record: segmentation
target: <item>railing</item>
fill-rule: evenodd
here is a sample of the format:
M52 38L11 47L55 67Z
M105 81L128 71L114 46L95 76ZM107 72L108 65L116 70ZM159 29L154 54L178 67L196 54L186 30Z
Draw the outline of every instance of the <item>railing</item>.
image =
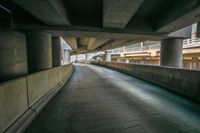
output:
M155 49L160 49L160 43L156 43L158 44L150 45L143 46L141 47L142 46L133 47L123 48L125 47L121 48L120 48L112 50L112 53L129 52L141 52L150 50Z
M195 47L199 47L200 45L200 38L194 38L192 39L187 39L183 41L183 48L188 48Z
M131 48L131 46L127 47L125 47L114 49L113 48L112 53L128 52L132 52L134 53L141 52L145 52L151 50L160 49L160 43L157 43L155 44L143 46L134 46L134 44ZM183 42L183 48L189 48L196 47L200 47L200 38L195 38L191 39L185 39Z

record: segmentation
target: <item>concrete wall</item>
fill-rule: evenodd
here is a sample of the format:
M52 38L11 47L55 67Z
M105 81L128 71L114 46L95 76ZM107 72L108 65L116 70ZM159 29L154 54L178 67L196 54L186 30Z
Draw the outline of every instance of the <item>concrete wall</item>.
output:
M26 76L13 80L6 82L0 84L0 133L7 131L8 132L17 132L21 125L22 125L27 122L30 117L31 116L35 117L39 112L37 112L38 108L41 108L40 105L45 103L48 98L48 94L52 93L54 91L58 91L62 86L69 78L71 75L73 71L73 66L74 65L70 64L68 65L62 66L39 72Z
M26 75L28 70L27 69L27 57L26 42L25 35L21 33L13 31L11 31L7 30L9 31L5 31L1 32L0 30L0 82L6 81L24 75Z
M164 67L147 65L131 64L124 63L110 62L90 62L93 64L102 66L106 67L123 72L136 77L149 81L153 83L161 86L171 91L196 101L200 102L200 71L192 70L181 69L177 69L170 67Z
M27 94L26 83L26 78L24 77L17 79L7 82L0 84L0 132L4 129L5 129L10 125L25 112L28 108Z

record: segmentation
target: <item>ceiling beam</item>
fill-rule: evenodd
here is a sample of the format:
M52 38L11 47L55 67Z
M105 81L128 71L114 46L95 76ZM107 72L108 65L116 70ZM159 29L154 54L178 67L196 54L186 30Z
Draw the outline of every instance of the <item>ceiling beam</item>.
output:
M142 42L142 40L117 40L119 39L110 41L101 47L101 48L103 51L106 50L117 48L130 45L135 43Z
M200 19L200 1L198 0L189 0L191 1L185 0L181 0L183 1L178 1L176 4L172 5L172 6L169 10L164 13L157 19L153 21L154 23L152 24L157 33L169 33L173 32L190 25L194 23L199 21Z
M89 50L93 50L101 46L110 40L111 39L105 38L101 38L103 39L94 38L96 39L91 40L88 45L87 49Z
M128 23L133 16L136 12L139 7L140 7L144 0L104 0L103 3L103 27L106 28L118 28L122 29L125 28Z
M88 37L103 38L122 39L131 39L144 38L145 36L146 40L156 40L164 38L168 37L167 36L167 34L157 33L147 30L149 31L142 30L136 29L138 30L132 29L105 29L92 27L76 26L64 27L66 26L46 26L42 25L24 24L19 24L16 23L12 24L12 29L15 30L29 31L30 30L40 30L48 32L52 34L52 36L59 36L78 37Z
M72 50L77 50L78 49L78 45L77 40L75 37L62 37L66 43L70 46Z
M173 37L177 37L178 36L180 38L185 38L183 39L190 38L191 38L192 26L190 26L192 25L188 26L177 31L171 33L167 36Z
M11 0L15 3L28 12L46 24L50 25L59 26L69 26L70 24L70 22L69 22L66 10L64 6L63 0Z

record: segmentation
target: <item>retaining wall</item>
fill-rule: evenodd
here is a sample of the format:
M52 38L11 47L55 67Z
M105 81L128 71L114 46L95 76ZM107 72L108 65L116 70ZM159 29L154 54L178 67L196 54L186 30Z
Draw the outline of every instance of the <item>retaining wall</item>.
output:
M14 133L19 132L23 132L26 127L34 120L36 116L41 110L44 106L59 90L69 78L71 75L73 71L73 66L74 65L70 64L69 65L61 66L46 70L35 73L6 82L0 84L0 133L5 132L12 132Z
M98 62L94 61L90 63L93 64L103 66L109 68L128 74L138 78L143 79L163 87L171 91L196 101L200 102L200 71L196 70L178 69L170 67L165 67L149 65L129 64L125 63L113 62L103 62L105 61Z

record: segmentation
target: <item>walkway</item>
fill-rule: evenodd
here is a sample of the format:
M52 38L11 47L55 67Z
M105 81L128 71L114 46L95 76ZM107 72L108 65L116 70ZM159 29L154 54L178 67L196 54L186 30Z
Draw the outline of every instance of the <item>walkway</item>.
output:
M90 65L78 64L74 67L76 68L72 78L44 109L37 118L26 131L26 133L200 133L200 106L193 103L181 97L167 91L159 87L146 82L109 69Z

